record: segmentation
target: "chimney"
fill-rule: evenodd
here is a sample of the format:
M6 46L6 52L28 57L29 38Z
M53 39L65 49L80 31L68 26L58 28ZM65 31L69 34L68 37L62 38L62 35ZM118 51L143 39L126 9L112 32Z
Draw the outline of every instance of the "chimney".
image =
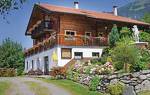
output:
M113 6L113 12L115 16L118 16L118 11L117 6Z
M74 5L75 9L79 9L79 2L74 2Z

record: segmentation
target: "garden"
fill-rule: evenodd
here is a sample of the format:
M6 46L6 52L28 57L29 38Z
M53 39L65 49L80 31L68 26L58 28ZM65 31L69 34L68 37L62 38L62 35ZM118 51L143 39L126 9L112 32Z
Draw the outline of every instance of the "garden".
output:
M121 29L118 29L116 25L114 25L109 36L109 47L105 48L101 57L101 58L89 60L85 62L83 62L79 60L76 61L74 65L71 65L67 71L62 73L63 72L58 72L58 68L57 67L57 72L55 77L53 78L56 79L67 79L88 86L90 91L98 91L102 93L107 93L113 95L136 95L136 93L141 93L139 92L150 90L150 69L150 50L150 35L149 31L144 31L140 32L139 37L141 42L148 42L149 44L146 44L140 47L135 44L135 38L134 34L132 30L126 27L122 27ZM52 70L55 71L55 69Z

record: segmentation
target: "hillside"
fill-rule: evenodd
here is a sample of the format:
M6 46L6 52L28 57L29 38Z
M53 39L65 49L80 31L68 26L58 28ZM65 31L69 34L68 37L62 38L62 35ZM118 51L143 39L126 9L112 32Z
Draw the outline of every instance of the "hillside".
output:
M141 16L142 18L144 14L149 12L150 14L150 0L134 0L134 1L124 6L119 8L118 10L118 14L121 16L130 17L136 19L141 19Z

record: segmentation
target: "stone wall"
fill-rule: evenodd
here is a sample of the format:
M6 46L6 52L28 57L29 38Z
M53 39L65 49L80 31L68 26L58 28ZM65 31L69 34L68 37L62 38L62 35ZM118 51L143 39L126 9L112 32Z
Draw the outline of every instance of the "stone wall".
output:
M141 91L148 90L150 90L150 70L143 70L143 71L132 73L127 73L121 74L117 73L109 75L98 75L101 79L97 88L97 90L101 92L105 92L107 89L107 85L112 84L114 84L118 82L121 82L125 84L124 94L122 95L137 95L135 94ZM89 75L83 74L79 74L78 80L77 81L82 84L87 85L89 85L89 83L92 78L93 77L96 75Z

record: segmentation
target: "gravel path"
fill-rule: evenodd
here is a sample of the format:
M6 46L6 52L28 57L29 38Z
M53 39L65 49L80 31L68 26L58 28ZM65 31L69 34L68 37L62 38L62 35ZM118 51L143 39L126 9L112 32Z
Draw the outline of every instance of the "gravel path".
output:
M43 81L32 78L22 77L18 77L14 78L0 78L0 81L10 81L12 83L12 87L11 88L8 92L7 95L36 95L35 93L30 90L27 84L24 83L27 81L39 83L42 87L44 87L48 88L51 93L51 95L71 95L71 93L62 88L58 87L57 86L50 83L43 82Z

